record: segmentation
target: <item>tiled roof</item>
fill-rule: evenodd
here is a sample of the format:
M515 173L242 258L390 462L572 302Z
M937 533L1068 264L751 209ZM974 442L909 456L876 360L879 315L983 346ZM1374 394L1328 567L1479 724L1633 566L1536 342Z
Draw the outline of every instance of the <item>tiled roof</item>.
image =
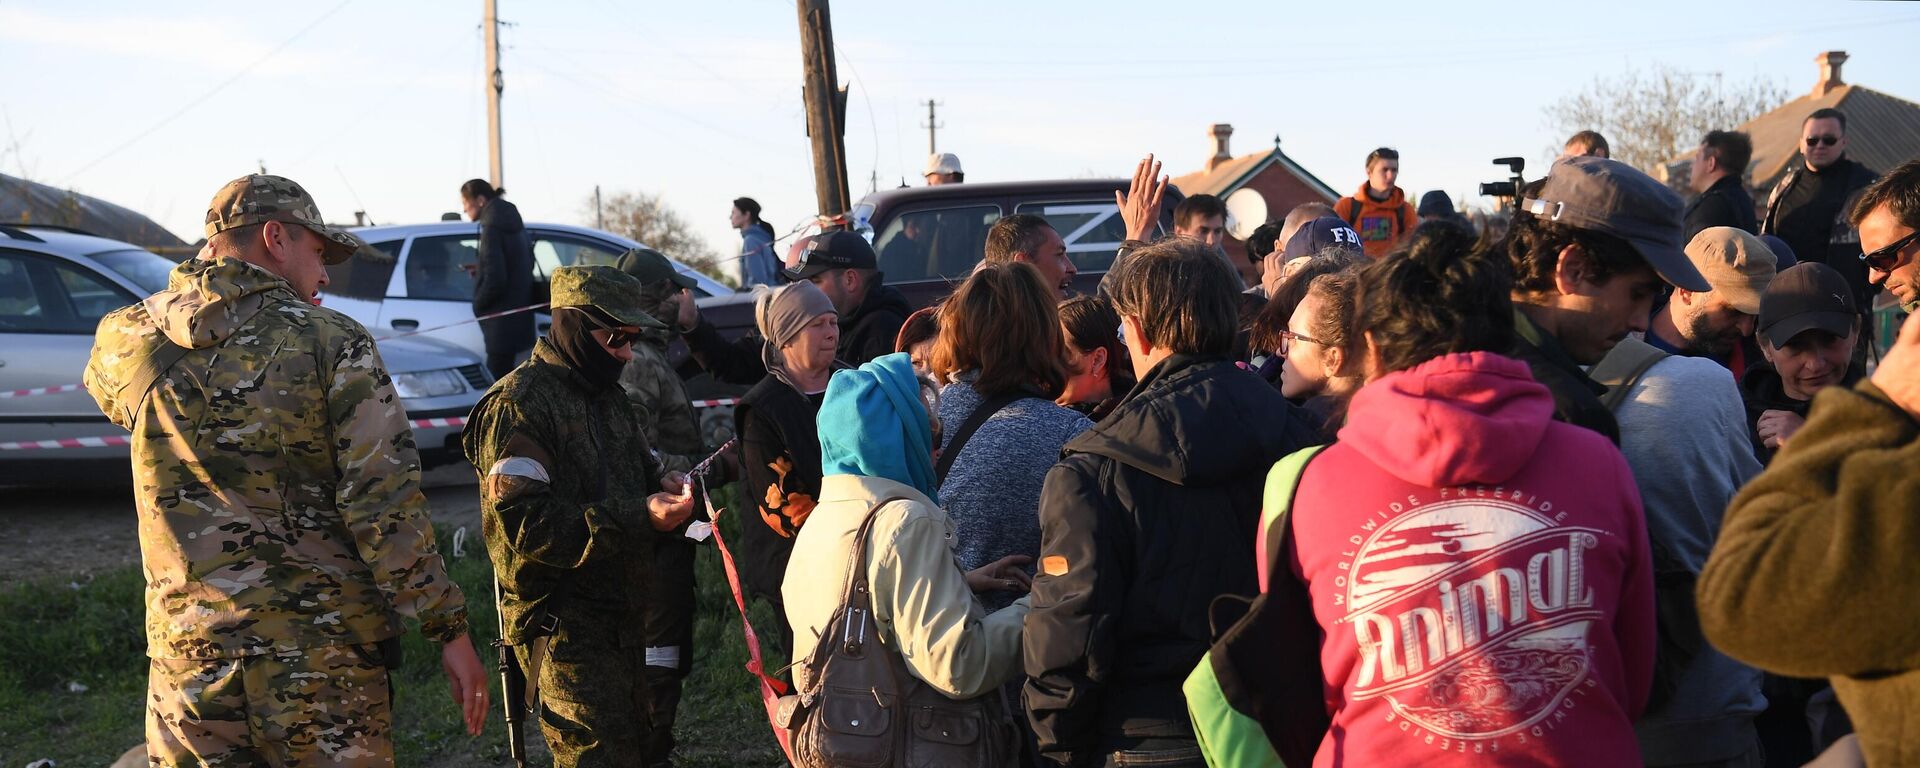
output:
M1186 195L1207 194L1223 197L1238 188L1269 165L1279 163L1290 173L1333 200L1341 196L1330 187L1288 157L1276 147L1266 151L1235 157L1217 166L1211 171L1203 170L1175 177L1170 182Z
M1920 155L1920 104L1857 85L1845 85L1818 96L1802 96L1748 122L1737 129L1749 134L1754 148L1749 178L1754 189L1770 189L1799 156L1802 125L1807 115L1820 108L1839 108L1847 117L1848 157L1881 174Z

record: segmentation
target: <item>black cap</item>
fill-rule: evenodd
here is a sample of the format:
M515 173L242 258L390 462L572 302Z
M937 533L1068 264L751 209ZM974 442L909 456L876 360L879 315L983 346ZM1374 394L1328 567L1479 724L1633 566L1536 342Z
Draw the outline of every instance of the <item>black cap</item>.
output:
M649 248L636 248L628 251L618 258L614 266L618 269L636 278L643 284L651 284L663 281L669 281L682 288L695 288L698 284L695 279L678 271L670 260L659 252Z
M1434 190L1426 193L1422 196L1417 208L1417 215L1424 217L1434 216L1439 217L1448 216L1455 213L1454 205L1449 195L1444 190Z
M1840 273L1825 264L1817 262L1802 262L1777 274L1761 297L1757 327L1774 348L1784 347L1792 338L1808 330L1822 330L1842 338L1853 331L1858 317L1850 285Z
M1684 252L1683 201L1668 187L1626 164L1600 157L1580 156L1556 160L1536 196L1522 201L1520 208L1536 216L1575 228L1604 233L1625 240L1667 283L1692 292L1708 292L1712 288Z
M871 245L859 234L845 229L813 235L796 244L797 261L782 272L791 281L805 280L829 270L853 268L860 269L877 269L877 257Z

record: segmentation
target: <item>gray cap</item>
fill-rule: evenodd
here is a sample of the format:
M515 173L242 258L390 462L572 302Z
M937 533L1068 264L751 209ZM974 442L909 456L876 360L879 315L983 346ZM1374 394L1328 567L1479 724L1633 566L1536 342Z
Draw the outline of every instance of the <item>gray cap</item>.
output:
M1676 193L1649 176L1621 162L1592 156L1566 157L1555 161L1536 198L1523 199L1521 209L1538 217L1578 229L1603 233L1625 240L1667 283L1692 292L1709 292L1712 287L1684 252L1683 202Z

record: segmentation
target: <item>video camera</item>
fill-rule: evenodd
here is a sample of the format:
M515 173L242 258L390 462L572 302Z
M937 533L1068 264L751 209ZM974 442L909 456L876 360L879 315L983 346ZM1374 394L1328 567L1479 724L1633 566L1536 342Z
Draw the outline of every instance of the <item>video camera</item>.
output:
M1511 174L1509 180L1482 183L1478 186L1480 195L1517 199L1526 183L1521 174L1526 161L1521 157L1505 157L1492 160L1493 164L1507 166Z

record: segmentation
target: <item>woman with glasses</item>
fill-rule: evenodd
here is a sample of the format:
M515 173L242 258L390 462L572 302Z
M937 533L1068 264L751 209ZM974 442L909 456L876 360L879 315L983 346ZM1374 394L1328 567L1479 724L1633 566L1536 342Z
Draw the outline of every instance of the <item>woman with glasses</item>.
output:
M827 296L811 282L799 281L757 296L755 313L758 330L766 340L762 354L768 374L742 398L735 410L735 434L739 437L746 498L756 513L742 518L736 562L745 590L781 607L781 587L796 536L813 510L820 491L822 472L816 416L832 373L840 367L834 355L839 337L838 316ZM792 630L782 621L783 648L792 649Z
M1361 385L1361 377L1349 354L1347 327L1353 307L1354 270L1348 270L1312 277L1305 296L1295 309L1286 328L1281 330L1281 393L1299 403L1323 425L1323 433L1332 437L1344 415L1346 400Z

